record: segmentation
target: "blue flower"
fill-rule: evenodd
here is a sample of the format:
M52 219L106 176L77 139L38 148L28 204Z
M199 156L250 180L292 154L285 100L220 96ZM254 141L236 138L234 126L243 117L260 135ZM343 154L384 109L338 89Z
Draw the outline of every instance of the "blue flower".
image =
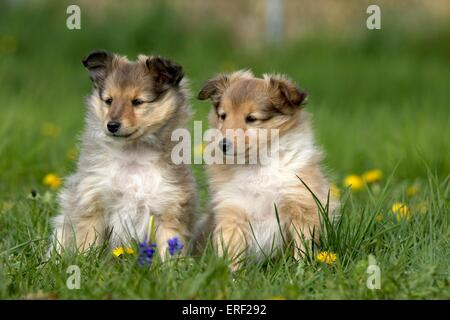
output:
M179 253L183 248L184 246L180 241L178 237L175 237L168 240L168 244L169 254L172 256Z
M147 265L151 265L154 253L156 248L156 244L147 242L148 241L144 241L139 243L139 264L142 266Z

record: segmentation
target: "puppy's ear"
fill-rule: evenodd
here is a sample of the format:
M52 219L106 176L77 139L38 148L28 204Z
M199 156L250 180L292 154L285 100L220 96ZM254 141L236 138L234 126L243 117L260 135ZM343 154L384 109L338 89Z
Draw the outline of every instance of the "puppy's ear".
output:
M161 87L165 87L168 85L178 86L180 82L184 76L184 72L182 67L178 64L170 60L157 56L151 56L146 61L146 65L154 79L156 84Z
M282 111L284 110L287 111L290 109L296 108L304 105L307 99L307 93L303 91L290 80L284 76L274 75L268 76L269 86L270 93L273 104Z
M199 100L203 100L210 99L214 101L216 101L220 99L220 97L225 90L226 88L229 84L229 78L228 76L224 74L220 74L220 75L210 79L204 84L197 97Z
M92 52L82 60L83 65L86 67L89 72L90 77L93 83L96 88L103 86L104 81L111 70L112 65L112 61L114 57L114 55L106 51L96 51Z

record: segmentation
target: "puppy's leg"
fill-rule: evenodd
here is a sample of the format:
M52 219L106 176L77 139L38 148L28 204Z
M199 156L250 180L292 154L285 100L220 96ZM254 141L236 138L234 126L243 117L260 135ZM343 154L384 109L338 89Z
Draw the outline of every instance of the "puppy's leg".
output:
M169 254L168 247L168 240L177 237L182 244L183 244L183 248L180 253L181 255L185 255L188 247L188 242L190 238L190 232L188 226L185 221L181 219L182 217L178 210L176 211L170 211L163 214L155 217L156 228L155 237L156 244L159 251L160 257L163 262Z
M101 243L104 239L105 222L103 212L94 197L89 197L81 195L77 195L73 186L71 188L67 188L60 194L60 199L62 214L54 218L53 223L54 228L53 237L53 243L48 252L50 254L54 247L60 253L62 248L73 249L83 251L94 245Z
M54 246L57 252L61 252L61 248L78 250L82 252L95 245L99 245L104 239L104 233L105 225L101 214L95 214L90 216L83 216L71 218L61 215L55 218L54 223L55 230L54 231L54 243L50 249L52 250Z
M215 228L213 232L213 243L216 248L218 255L223 257L226 253L232 262L230 267L234 271L239 268L239 257L245 253L248 245L250 231L248 221L245 212L239 208L235 207L227 206L225 207L220 207L215 209Z
M293 242L294 248L294 258L298 260L302 257L305 251L305 245L310 244L314 240L313 237L317 239L319 233L320 223L319 216L317 208L311 205L306 205L293 201L283 202L279 209L280 217L289 238Z

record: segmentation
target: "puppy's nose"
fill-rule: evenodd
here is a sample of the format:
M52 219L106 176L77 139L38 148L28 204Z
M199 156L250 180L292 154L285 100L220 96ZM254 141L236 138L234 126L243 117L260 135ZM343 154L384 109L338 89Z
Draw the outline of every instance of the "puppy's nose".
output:
M114 133L116 133L119 129L121 125L121 123L117 121L109 121L107 124L107 128L109 132Z
M230 141L225 138L219 141L219 146L221 150L225 153L229 150L230 150L231 146L231 141Z

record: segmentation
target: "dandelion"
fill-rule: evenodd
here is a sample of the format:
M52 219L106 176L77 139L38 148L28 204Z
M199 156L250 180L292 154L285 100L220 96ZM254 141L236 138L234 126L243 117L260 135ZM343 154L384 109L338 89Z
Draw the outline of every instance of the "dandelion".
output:
M330 188L330 193L333 198L339 199L341 195L341 191L337 185L333 183Z
M56 174L50 173L46 175L45 175L43 179L43 184L53 189L55 189L59 188L61 184L61 180Z
M336 253L333 252L323 251L316 255L316 260L322 263L327 263L325 264L332 265L336 261L337 257Z
M393 204L391 209L394 214L396 215L397 219L397 220L406 219L410 218L411 214L410 209L403 203L398 202Z
M184 246L181 242L178 237L173 237L166 242L168 242L168 246L169 254L172 256L176 254L180 253Z
M408 197L412 197L417 194L418 190L418 187L417 187L413 185L411 186L409 186L406 190L406 194Z
M378 169L375 169L367 171L362 175L362 180L368 184L370 184L379 181L382 177L382 171Z
M124 254L124 248L122 247L117 247L115 248L114 248L113 252L112 252L114 256L118 257Z
M61 132L61 128L55 124L50 122L45 122L41 127L41 134L45 136L54 138L55 137L59 136L60 132Z
M353 174L349 175L344 179L344 184L346 187L350 187L352 190L353 191L358 191L362 189L364 184L363 180L360 176Z
M112 252L113 255L117 257L119 257L125 254L129 254L130 255L134 254L134 252L133 248L129 247L116 247Z

